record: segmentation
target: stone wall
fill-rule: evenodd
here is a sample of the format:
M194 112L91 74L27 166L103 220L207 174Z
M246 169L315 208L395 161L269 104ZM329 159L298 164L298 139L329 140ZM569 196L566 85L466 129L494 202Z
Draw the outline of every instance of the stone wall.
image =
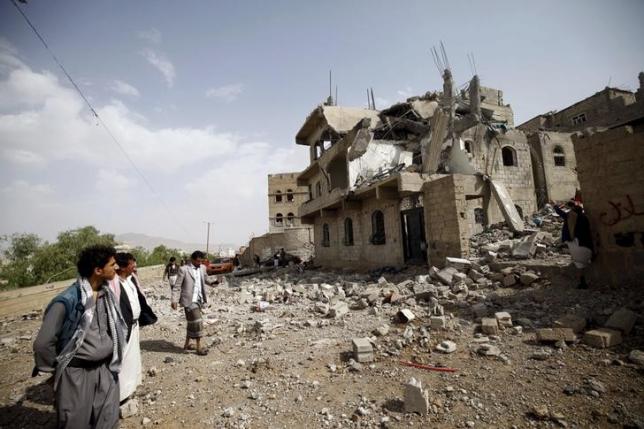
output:
M312 253L312 246L309 240L312 240L312 231L307 228L299 228L295 229L289 229L279 233L270 233L251 239L247 248L240 258L243 266L253 266L253 255L258 255L261 260L266 260L283 248L288 253L298 256L303 259L308 259Z
M535 187L538 206L541 207L550 200L557 201L568 200L574 196L579 184L576 173L577 163L570 133L550 132L541 131L528 134L528 142L532 151L532 159ZM561 166L555 165L555 151L556 146L563 150L565 165Z
M584 206L590 220L597 256L591 270L593 277L614 285L633 284L641 286L644 281L644 132L635 133L631 127L623 127L587 136L572 136L577 160L579 179Z
M443 266L445 257L452 256L457 257L469 255L469 230L467 211L467 204L465 196L465 181L468 176L460 175L447 175L428 182L423 187L423 200L428 260L428 265Z
M515 205L519 206L524 216L528 216L537 210L532 164L530 150L525 133L517 130L509 130L504 134L500 134L488 144L485 138L486 127L481 124L466 131L463 135L464 142L470 142L471 152L470 161L477 172L488 174L491 178L504 184ZM487 211L487 219L490 224L503 221L502 213L496 204L491 204ZM502 158L502 148L507 146L513 149L516 155L516 165L504 166Z
M327 267L349 267L361 269L388 266L402 266L404 262L401 233L399 203L398 199L384 200L370 198L354 204L354 208L347 207L333 211L324 211L324 216L316 216L314 226L315 248L315 263ZM381 210L384 216L386 240L385 244L375 245L370 242L372 231L371 217L374 210ZM347 217L352 218L354 245L344 245L344 222ZM323 224L329 225L329 246L323 246Z

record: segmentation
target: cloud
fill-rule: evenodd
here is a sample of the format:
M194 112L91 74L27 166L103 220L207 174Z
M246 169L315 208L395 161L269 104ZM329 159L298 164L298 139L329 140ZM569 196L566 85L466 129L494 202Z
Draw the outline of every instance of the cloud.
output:
M231 84L222 86L217 88L211 88L206 91L206 97L211 98L218 98L227 102L231 102L237 99L244 89L244 85L241 83Z
M140 93L135 87L123 81L119 80L115 80L110 87L111 90L122 95L132 96L135 97L139 97Z
M0 75L0 196L6 211L0 219L0 233L34 232L46 238L54 238L59 231L90 224L106 232L117 233L131 231L195 242L202 240L202 220L216 220L212 241L243 244L251 232L262 234L267 231L267 175L272 172L295 171L306 167L309 152L298 146L280 147L211 125L200 127L154 127L140 114L121 101L113 100L93 107L155 190L149 189L75 91L67 87L53 74L47 71L34 71L10 54L0 57L0 66L8 67ZM41 222L45 213L48 222Z
M162 41L162 35L161 33L158 29L154 28L150 28L149 30L145 30L141 31L138 33L138 37L149 42L157 45L161 43Z
M173 86L176 75L175 68L173 64L164 54L150 49L147 49L141 52L141 54L144 58L162 74L169 88Z
M399 95L401 98L406 99L413 96L414 95L413 90L410 86L406 86L404 89L400 89L396 91L397 95Z

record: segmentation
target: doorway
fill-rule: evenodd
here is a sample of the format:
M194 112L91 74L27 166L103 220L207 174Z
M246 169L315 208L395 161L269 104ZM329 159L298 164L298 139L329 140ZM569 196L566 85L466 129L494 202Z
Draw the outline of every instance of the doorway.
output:
M406 263L415 264L426 264L427 260L426 243L424 227L424 218L423 207L406 210L401 212L401 224L403 240L404 259Z

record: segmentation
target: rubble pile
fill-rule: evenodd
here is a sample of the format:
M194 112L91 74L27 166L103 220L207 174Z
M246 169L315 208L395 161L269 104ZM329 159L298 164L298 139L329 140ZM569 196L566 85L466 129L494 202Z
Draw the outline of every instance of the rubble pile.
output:
M567 249L560 239L563 221L556 213L548 203L543 208L526 221L526 229L520 234L514 232L503 222L488 226L483 232L470 236L470 247L474 255L487 258L490 263L497 260L546 259L555 259L567 254Z

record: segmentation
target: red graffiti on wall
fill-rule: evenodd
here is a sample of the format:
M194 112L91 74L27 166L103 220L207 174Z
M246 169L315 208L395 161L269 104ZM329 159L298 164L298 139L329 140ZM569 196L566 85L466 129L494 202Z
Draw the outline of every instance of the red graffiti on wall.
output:
M633 216L644 216L644 211L636 211L631 196L627 194L626 197L626 204L624 205L618 201L616 202L609 200L608 203L612 208L613 214L609 219L609 214L605 212L600 213L599 218L604 225L611 226L615 225L620 222L630 218Z

